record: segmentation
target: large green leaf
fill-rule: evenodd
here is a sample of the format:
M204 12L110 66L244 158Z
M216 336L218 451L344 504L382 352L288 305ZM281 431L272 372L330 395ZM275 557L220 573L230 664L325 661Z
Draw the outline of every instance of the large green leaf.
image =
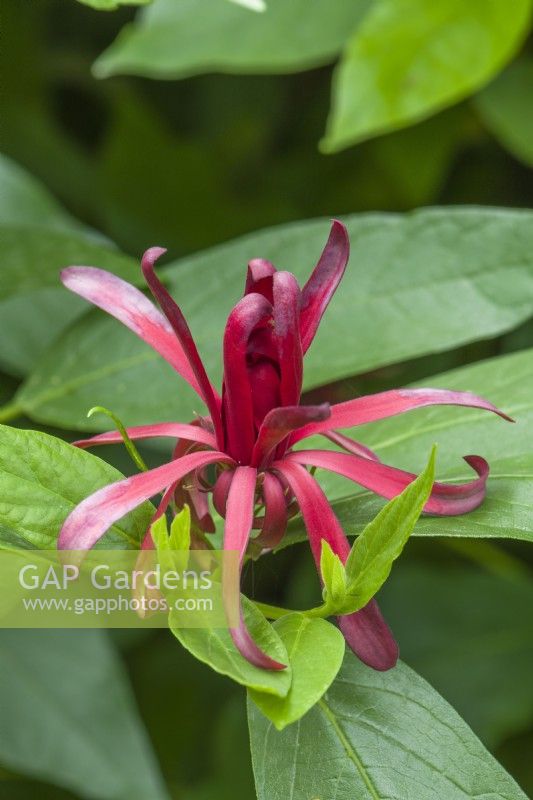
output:
M321 698L334 679L342 663L345 647L344 638L340 630L324 619L311 619L301 614L294 613L285 616L274 623L274 628L286 646L292 670L292 681L288 694L281 698L270 695L254 690L249 690L249 696L279 731L299 719Z
M511 5L505 0L443 0L376 0L371 10L348 44L334 78L332 110L323 147L330 152L386 131L407 125L467 96L489 80L514 54L527 33L531 7L531 0L517 0Z
M326 63L334 58L357 25L368 6L368 0L315 0L311 4L303 0L269 0L266 12L262 14L250 14L248 10L222 0L203 0L200 14L197 0L160 0L144 11L135 23L123 29L115 42L96 62L94 70L97 77L106 77L112 74L137 74L155 78L178 78L193 74L216 71L265 73L297 71Z
M424 680L402 663L389 672L379 673L363 665L351 653L347 653L341 673L321 701L300 721L278 733L250 701L249 718L252 753L258 800L309 800L313 798L335 798L339 800L391 800L444 798L448 800L527 800L520 788L487 751L462 719Z
M86 235L68 231L44 230L39 226L33 227L26 225L2 225L0 232L0 241L2 249L2 261L0 277L0 301L13 295L47 287L57 287L59 280L59 273L62 268L73 264L80 265L96 264L130 280L138 280L139 267L135 260L118 252L110 247L88 239Z
M80 501L101 487L121 479L122 475L104 461L61 440L43 433L0 426L0 534L4 528L7 534L6 542L11 543L13 535L34 547L44 549L55 549L57 536L65 518ZM104 547L137 548L149 524L153 511L150 503L145 503L114 524L102 541Z
M153 1L151 0L77 0L83 4L87 5L97 10L111 11L117 9L121 6L128 5L145 5Z
M0 728L0 762L9 769L69 788L81 797L103 800L164 800L168 798L124 671L105 633L97 630L71 631L32 631L2 630L0 634L0 706L2 710L2 724Z
M533 720L533 684L530 677L533 672L533 632L529 612L533 603L533 584L527 577L514 579L481 573L473 568L442 563L433 566L400 562L380 594L380 605L399 642L403 657L451 702L490 749L512 734L528 728Z
M531 434L533 423L533 349L464 367L425 381L425 385L471 391L486 397L515 418L516 424L507 423L488 413L467 409L436 407L424 409L352 430L351 434L377 451L384 461L398 467L418 472L423 467L425 454L434 442L440 443L436 478L449 480L470 479L475 475L462 461L462 456L474 453L486 457L491 468L486 499L478 509L463 516L443 517L421 516L414 530L414 535L516 538L533 541L533 449L531 445ZM346 531L351 535L374 518L383 501L345 480L321 471L319 477ZM282 546L306 538L300 520L295 520ZM322 439L315 444L320 448L328 447L326 440ZM313 446L312 440L306 440L305 446Z
M172 632L185 648L198 659L207 664L216 671L245 686L279 697L287 696L291 683L291 670L285 646L279 635L252 602L242 595L241 601L248 628L254 639L262 650L279 662L288 665L286 669L277 671L261 669L248 662L237 649L227 628L184 628L178 626L175 613L171 611L169 618L169 624Z
M529 166L533 166L533 113L530 100L533 89L533 56L524 56L512 64L476 98L476 105L488 127L500 141L510 152Z
M80 229L82 225L69 216L39 182L15 162L0 153L0 184L2 188L0 195L0 220L2 224L27 225L37 225L45 228L74 229Z
M0 339L0 364L12 374L22 376L30 371L59 332L84 311L85 304L61 288L58 281L59 270L73 261L93 257L99 253L108 263L110 268L119 269L125 277L135 280L139 273L128 259L110 250L110 246L102 236L86 228L67 214L41 184L17 164L0 153L0 181L2 188L0 199L0 243L2 250L2 263L0 267L0 315L2 335Z
M533 314L533 213L474 208L425 210L406 215L369 214L347 218L352 244L351 263L306 360L304 385L308 388L385 364L446 349L511 329ZM60 338L39 365L16 399L25 413L40 421L96 431L102 420L86 418L86 410L98 403L113 409L128 424L169 419L188 419L200 409L198 400L157 355L114 320L98 312L84 318ZM292 269L302 282L309 274L326 240L329 224L322 220L277 227L246 237L169 266L166 273L172 290L190 323L210 374L217 383L221 376L221 338L227 315L242 293L247 260L259 256L272 259L281 268Z

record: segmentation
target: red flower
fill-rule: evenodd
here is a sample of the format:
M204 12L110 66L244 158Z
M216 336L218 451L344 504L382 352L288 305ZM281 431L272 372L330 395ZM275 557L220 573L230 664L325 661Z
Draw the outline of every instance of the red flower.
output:
M144 276L163 314L137 289L109 273L92 267L71 267L61 273L64 285L120 320L166 359L203 399L210 415L189 424L163 423L127 429L131 440L165 435L178 440L172 462L101 489L78 505L64 523L58 542L60 549L90 549L114 522L142 502L164 491L156 516L164 514L172 498L189 502L196 524L206 531L214 531L206 493L211 491L215 508L225 519L224 549L239 551L242 563L253 529L258 530L254 545L272 550L284 535L288 518L299 510L307 530L313 555L319 567L322 538L345 561L350 546L322 490L307 467L318 467L336 472L388 499L398 495L416 476L383 464L371 450L341 434L337 430L389 417L423 406L441 404L469 406L489 410L508 418L487 401L471 394L434 389L393 390L334 405L300 406L304 355L314 339L320 320L343 275L348 258L349 244L345 227L335 220L323 253L303 290L290 272L279 271L269 262L258 258L249 263L245 292L228 317L223 340L224 376L221 397L210 382L182 312L153 272L156 259L166 251L155 247L146 252L141 262ZM366 663L381 671L395 665L399 650L374 600L358 612L338 618L349 647ZM435 484L425 510L434 514L461 514L476 508L483 501L489 468L487 462L477 455L465 458L478 477L461 485ZM247 660L263 668L284 668L259 649L242 620L240 626L231 631L236 645ZM294 444L314 434L323 434L345 451L293 450ZM109 432L76 443L82 447L122 441L119 433ZM216 480L209 485L206 467L215 464ZM154 547L149 530L142 547ZM257 516L258 505L264 513Z

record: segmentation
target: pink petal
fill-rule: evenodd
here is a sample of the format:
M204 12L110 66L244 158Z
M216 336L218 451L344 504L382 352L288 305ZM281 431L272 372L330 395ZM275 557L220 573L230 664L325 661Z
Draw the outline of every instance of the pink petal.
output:
M303 353L299 325L300 303L300 289L294 276L288 272L276 272L273 279L273 319L274 323L273 338L277 345L278 355L278 361L281 373L281 405L295 405L299 403L302 385L303 369Z
M274 549L280 542L285 532L287 524L287 510L286 499L284 489L278 477L269 472L265 472L263 484L263 496L265 511L261 532L254 541L266 549Z
M176 423L159 423L148 425L130 427L126 429L131 440L139 440L160 437L169 437L202 443L214 449L217 445L214 435L199 426ZM76 441L72 444L82 449L94 446L118 443L122 442L122 437L118 431L110 431L85 439Z
M348 452L379 462L380 458L372 450L361 443L354 440L336 431L331 431L321 434L327 439L341 447Z
M289 482L298 502L309 537L311 548L319 574L322 540L326 540L344 564L350 551L350 545L322 490L311 475L300 465L290 461L286 457L274 466ZM362 609L352 614L339 617L339 624L349 646L362 661L377 670L386 670L395 666L398 656L398 647L374 599Z
M345 428L368 423L400 414L420 407L438 405L448 405L463 406L488 410L497 414L508 421L514 421L489 402L480 397L468 392L459 392L440 389L399 389L361 397L342 403L333 405L331 409L330 428L325 423L318 423L312 424L301 430L291 438L291 444L312 435L336 428Z
M167 320L141 292L130 284L104 270L91 267L75 266L62 270L61 275L62 281L66 287L116 318L159 353L192 387L203 398L200 387L181 345L175 336Z
M255 439L253 400L248 372L247 359L248 341L255 327L270 317L272 313L272 306L263 296L253 293L242 298L229 315L224 336L224 396L223 400L225 429L227 434L226 449L239 462L248 463L251 455Z
M141 264L146 281L151 291L169 322L180 343L194 374L204 400L210 413L215 428L218 445L223 448L223 439L220 398L210 382L188 325L179 307L155 274L154 267L155 261L167 251L162 248L154 247L144 253Z
M252 466L260 466L266 462L280 442L287 437L290 433L307 424L311 421L326 420L331 412L328 402L317 406L289 406L272 409L266 416L258 433L252 456Z
M85 550L91 548L117 520L142 503L181 479L194 470L216 462L231 463L231 459L224 453L218 451L193 453L149 471L138 474L102 488L82 501L67 518L61 530L58 541L58 548L64 550Z
M323 468L341 475L386 498L391 499L401 493L417 476L412 473L366 459L356 455L317 450L291 452L284 458L290 462ZM446 484L435 482L430 498L424 507L426 512L438 515L456 515L466 513L478 507L484 499L489 471L489 464L479 456L466 456L464 460L478 473L478 478L462 484Z
M303 350L304 354L312 342L317 330L321 319L344 273L349 256L349 241L347 231L344 225L338 220L333 220L332 226L329 237L318 263L302 291L302 298L300 320L300 327Z
M241 567L252 527L253 520L255 492L257 476L257 470L250 467L237 467L234 472L227 500L224 540L224 550L236 550L239 554L239 572ZM239 628L230 628L231 636L237 648L248 661L258 667L268 669L282 670L286 666L274 660L260 649L251 636L246 626L243 613L241 607ZM229 593L237 588L224 582L228 571L224 570L222 579L223 587L223 595L226 599Z

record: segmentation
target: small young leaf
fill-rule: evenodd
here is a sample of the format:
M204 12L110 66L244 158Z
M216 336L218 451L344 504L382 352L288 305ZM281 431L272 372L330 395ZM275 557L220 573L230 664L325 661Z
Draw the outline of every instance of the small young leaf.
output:
M334 554L329 544L326 540L322 540L322 546L320 564L320 569L325 591L324 599L328 602L338 605L344 601L346 594L346 572L343 564L338 556Z
M301 614L295 613L283 617L274 623L274 628L286 646L292 670L292 682L288 694L283 699L254 690L249 690L249 695L265 716L273 722L278 731L299 719L315 705L331 684L341 666L345 648L344 638L338 628L323 619L311 619Z
M247 661L236 648L227 629L199 628L178 628L175 613L170 612L169 623L172 633L193 656L212 667L216 671L247 687L280 697L287 696L291 683L291 667L277 671L260 669ZM287 651L279 635L251 601L242 595L241 601L248 629L260 648L277 661L289 665Z
M190 510L188 505L184 505L183 509L176 515L172 521L170 531L169 543L172 550L181 551L189 551L191 542L191 519Z
M388 576L394 560L399 556L411 534L429 496L434 482L436 449L434 446L426 469L400 495L389 502L365 528L352 547L346 563L347 585L347 594L353 597L353 603L348 602L348 610L344 613L350 613L364 607L380 588Z

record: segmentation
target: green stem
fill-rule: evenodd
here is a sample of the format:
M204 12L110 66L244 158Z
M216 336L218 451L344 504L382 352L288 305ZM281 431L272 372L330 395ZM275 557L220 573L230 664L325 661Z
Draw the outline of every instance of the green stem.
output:
M138 468L142 471L148 471L148 467L134 444L128 434L124 426L120 420L113 412L106 408L101 406L95 406L89 410L87 417L91 417L94 413L102 413L109 417L115 424L118 431L122 437L125 446L130 456Z
M297 613L312 618L325 618L331 616L332 612L327 604L307 610L298 610L285 608L254 601L254 603L259 610L269 619L278 619L288 614Z
M22 415L23 409L16 402L12 402L0 407L0 423L4 423L16 418Z

